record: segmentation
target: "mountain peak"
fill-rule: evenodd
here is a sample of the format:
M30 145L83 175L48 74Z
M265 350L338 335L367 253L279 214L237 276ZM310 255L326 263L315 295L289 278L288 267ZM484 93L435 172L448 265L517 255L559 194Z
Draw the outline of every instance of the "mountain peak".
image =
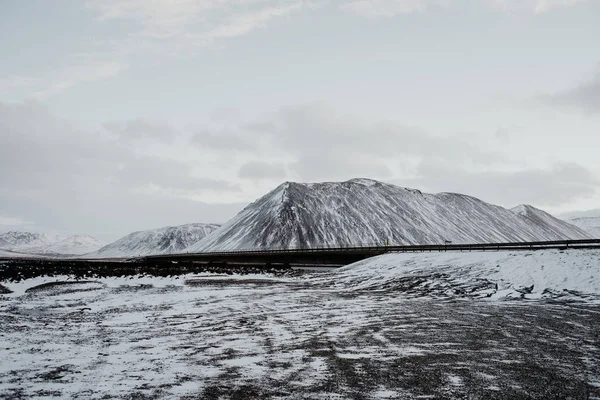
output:
M536 208L530 205L525 204L521 204L517 206L510 209L512 211L520 215L525 215L528 211L533 210L537 210Z

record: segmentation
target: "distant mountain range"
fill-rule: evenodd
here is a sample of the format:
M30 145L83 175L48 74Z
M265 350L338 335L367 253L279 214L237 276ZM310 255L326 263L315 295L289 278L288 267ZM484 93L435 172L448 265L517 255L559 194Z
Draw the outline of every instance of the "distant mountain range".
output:
M186 248L202 239L217 229L220 225L216 224L194 223L178 226L172 226L149 230L134 232L96 251L86 255L86 257L95 258L109 258L130 257L157 254L169 254L183 252Z
M67 237L58 235L51 235L43 233L21 232L12 231L0 234L0 249L15 253L37 254L44 255L81 255L98 249L104 245L93 237L85 235L76 235Z
M569 219L568 222L584 230L588 233L595 238L600 238L600 216L587 216L585 217L580 217Z
M286 182L248 206L236 216L210 235L187 248L187 252L203 252L244 249L317 247L324 246L348 246L384 244L438 244L448 240L457 243L469 243L579 239L591 238L588 233L531 206L520 206L512 210L484 202L471 196L453 193L429 194L368 179L353 179L345 182L315 183L306 184Z
M205 252L229 250L385 245L439 244L449 240L455 243L473 243L600 238L600 217L578 217L567 222L529 205L521 205L510 210L484 202L471 196L453 193L428 194L414 189L405 188L368 179L353 179L345 182L307 183L286 182L249 205L224 225L196 223L135 232L104 246L91 236L79 236L63 237L38 233L20 232L8 232L0 235L0 256L34 254L47 256L74 255L90 258L116 258L191 252Z

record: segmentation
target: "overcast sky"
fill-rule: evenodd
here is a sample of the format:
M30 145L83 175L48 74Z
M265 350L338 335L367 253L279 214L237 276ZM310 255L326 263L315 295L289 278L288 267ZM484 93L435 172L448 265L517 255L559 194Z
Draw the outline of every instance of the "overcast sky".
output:
M600 0L161 0L3 0L0 9L0 230L28 230L91 234L108 241L135 230L192 222L224 222L248 203L284 181L333 181L367 177L432 192L449 191L469 194L508 208L525 202L558 214L600 208Z

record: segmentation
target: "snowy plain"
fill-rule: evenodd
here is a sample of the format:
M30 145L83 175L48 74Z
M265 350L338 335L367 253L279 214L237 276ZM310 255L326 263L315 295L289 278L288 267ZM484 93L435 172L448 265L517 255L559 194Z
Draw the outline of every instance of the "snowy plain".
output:
M600 250L546 251L530 252L501 252L388 254L325 273L310 272L295 278L266 275L191 275L163 278L151 277L90 279L77 281L67 277L44 277L18 282L0 282L10 293L0 296L0 398L120 398L285 399L538 398L600 399Z

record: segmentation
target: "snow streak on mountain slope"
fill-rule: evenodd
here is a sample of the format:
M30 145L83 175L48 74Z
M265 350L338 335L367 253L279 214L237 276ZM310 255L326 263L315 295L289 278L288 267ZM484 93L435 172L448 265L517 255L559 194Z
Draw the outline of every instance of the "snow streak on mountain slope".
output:
M470 196L451 193L430 194L366 179L355 179L346 182L305 184L286 182L253 203L211 235L186 250L193 252L265 248L284 248L386 244L439 244L448 239L456 243L470 243L572 239L589 238L585 233L577 233L570 229L566 232L559 232L547 226L544 221L533 222L507 209L489 204Z
M216 224L192 223L183 225L136 232L130 234L106 246L95 252L86 255L86 256L99 258L122 257L129 257L156 254L168 254L181 252L190 245L199 241L203 238L217 229L220 226Z
M565 236L569 238L579 238L583 239L588 237L589 233L582 229L574 225L559 219L542 210L536 208L530 205L520 205L511 209L511 210L524 218L533 226L539 227L539 229L544 231L549 235Z
M572 224L577 226L587 232L595 238L600 238L600 216L595 217L582 217L570 219L568 222Z

